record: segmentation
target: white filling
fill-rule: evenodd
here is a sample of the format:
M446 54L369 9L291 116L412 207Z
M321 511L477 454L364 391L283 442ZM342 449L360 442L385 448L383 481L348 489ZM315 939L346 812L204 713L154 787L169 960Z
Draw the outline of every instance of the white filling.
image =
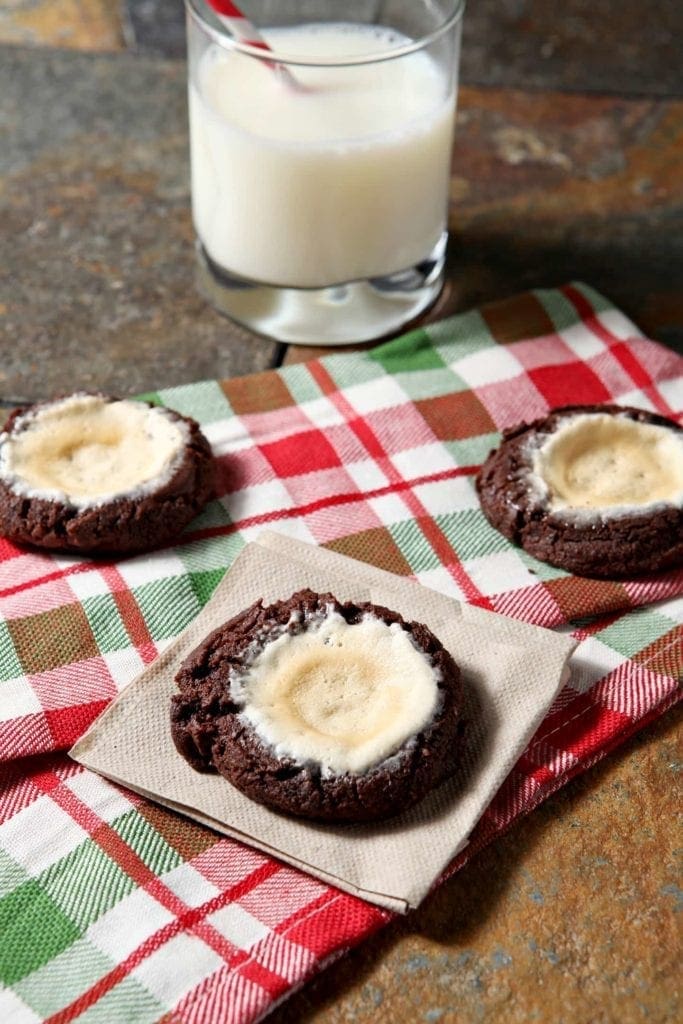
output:
M408 739L420 731L432 718L437 707L439 674L398 623L390 625L367 613L358 624L350 625L332 609L323 617L309 622L305 631L294 635L285 631L264 646L249 665L231 675L231 695L264 742L271 746L279 757L288 756L300 762L318 762L325 774L363 773L395 752Z
M58 501L79 508L100 505L118 497L139 498L166 484L181 461L188 436L186 425L173 420L164 409L129 400L108 402L97 395L77 394L28 412L14 423L11 432L0 434L0 477L16 492L26 496Z
M683 437L665 427L635 421L623 415L592 413L571 416L532 453L531 491L553 511L589 520L600 516L642 513L666 504L683 505Z

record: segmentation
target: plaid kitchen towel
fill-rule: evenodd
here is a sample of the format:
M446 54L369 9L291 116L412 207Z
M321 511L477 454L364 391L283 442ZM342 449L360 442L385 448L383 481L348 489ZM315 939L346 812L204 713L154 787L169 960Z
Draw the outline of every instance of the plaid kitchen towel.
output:
M0 792L0 1019L9 1024L87 1024L247 1024L260 1019L280 1000L344 951L392 919L390 914L123 790L58 754L7 764ZM683 646L680 639L683 602L666 602L656 614L669 625L651 621L649 611L637 610L612 623L591 627L576 673L474 831L469 845L445 873L450 875L518 818L676 700L676 681L683 673ZM657 633L662 634L630 660L616 648ZM670 638L678 617L678 645Z
M489 526L480 509L473 482L478 467L505 427L539 416L560 403L616 400L678 416L683 409L683 358L641 336L631 322L586 286L568 286L561 290L528 294L436 324L363 354L340 355L244 378L169 389L150 397L199 419L219 459L218 495L173 548L114 562L28 552L0 540L0 760L70 747L108 702L197 614L241 548L266 525L417 580L454 597L550 628L588 616L620 611L683 593L683 569L618 582L581 579L533 559Z
M580 640L572 677L450 872L485 843L676 700L683 671L683 577L679 571L617 584L579 579L532 560L491 529L480 514L472 486L473 474L503 428L561 403L617 400L679 416L683 407L682 358L642 337L627 319L587 287L578 285L530 294L437 324L362 355L342 355L245 379L166 390L156 398L200 420L220 459L220 494L173 549L111 563L27 553L6 543L0 564L0 752L5 760L69 746L107 702L196 615L241 547L266 524L417 579L452 596L541 624L573 629ZM386 921L389 915L107 783L59 754L4 765L0 792L0 1019L11 1021L152 1021L244 1024L259 1018L292 988Z

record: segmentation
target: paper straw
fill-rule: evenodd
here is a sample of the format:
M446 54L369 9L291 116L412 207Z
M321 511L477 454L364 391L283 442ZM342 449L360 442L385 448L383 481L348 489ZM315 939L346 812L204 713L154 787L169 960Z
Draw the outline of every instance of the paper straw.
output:
M221 22L227 29L234 39L243 44L269 51L272 49L258 30L237 6L229 0L207 0ZM301 87L288 68L275 61L267 64L276 70L283 80L300 90Z
M272 49L260 33L238 7L228 0L208 0L209 4L233 37L238 41L243 44L268 50Z

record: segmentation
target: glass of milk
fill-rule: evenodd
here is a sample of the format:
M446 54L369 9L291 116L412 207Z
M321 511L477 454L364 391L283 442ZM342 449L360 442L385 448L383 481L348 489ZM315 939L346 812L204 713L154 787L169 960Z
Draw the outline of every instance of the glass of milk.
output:
M384 337L415 318L437 298L443 282L450 169L463 0L245 0L239 5L269 43L271 53L231 39L205 0L186 0L188 23L189 95L193 217L197 238L200 289L218 309L257 332L279 340L303 344L338 345Z

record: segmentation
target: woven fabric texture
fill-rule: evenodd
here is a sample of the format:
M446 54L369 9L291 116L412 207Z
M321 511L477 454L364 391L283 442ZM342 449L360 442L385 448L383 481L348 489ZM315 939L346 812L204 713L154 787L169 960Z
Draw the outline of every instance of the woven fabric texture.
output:
M224 1022L248 1024L343 949L382 925L390 915L153 805L100 779L58 753L71 745L105 706L199 612L241 548L267 526L407 576L454 597L538 624L572 631L580 641L569 682L449 873L457 869L485 843L678 699L683 668L683 570L617 582L580 579L530 558L489 527L480 510L472 482L478 468L504 428L564 403L618 401L682 417L683 359L644 337L619 311L583 284L559 290L526 294L419 330L364 354L345 354L233 381L192 384L149 397L199 419L219 459L219 493L173 548L134 558L104 562L29 552L2 541L0 555L0 760L0 816L0 1008L2 1020Z

